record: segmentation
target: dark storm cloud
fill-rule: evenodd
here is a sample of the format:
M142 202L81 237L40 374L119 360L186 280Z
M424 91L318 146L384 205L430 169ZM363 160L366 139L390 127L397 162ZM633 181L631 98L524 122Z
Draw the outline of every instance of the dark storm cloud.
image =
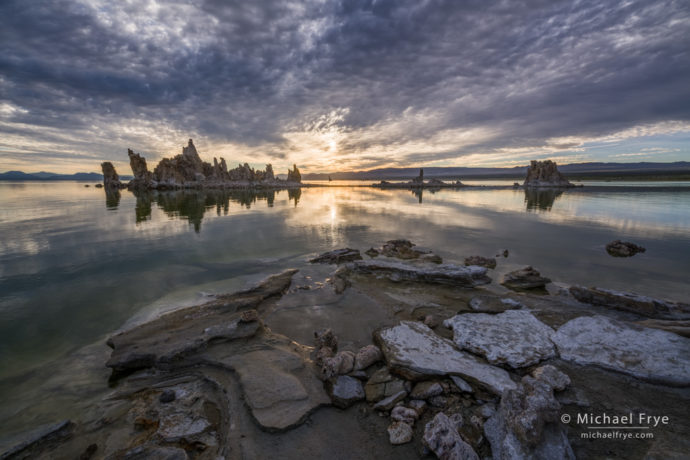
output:
M21 0L7 0L0 4L0 13L6 19L0 31L0 101L19 108L3 119L22 128L5 125L1 130L30 131L32 136L54 143L56 134L42 133L41 128L88 133L95 121L117 123L131 118L153 120L199 137L267 147L276 157L285 157L285 133L313 120L336 109L348 109L334 124L345 133L341 149L344 154L366 150L379 143L426 141L443 130L484 129L492 133L451 150L400 153L396 161L433 161L478 151L543 145L548 138L573 136L596 137L642 124L690 119L690 10L684 1L579 2L533 1L518 2L396 1L287 2L283 1L201 1L193 7L182 1L103 2L97 0L28 2ZM366 157L366 164L385 164L390 158ZM355 135L380 126L382 133L368 136ZM88 142L110 143L94 134ZM578 142L563 142L561 148L573 147ZM385 130L397 121L399 129Z

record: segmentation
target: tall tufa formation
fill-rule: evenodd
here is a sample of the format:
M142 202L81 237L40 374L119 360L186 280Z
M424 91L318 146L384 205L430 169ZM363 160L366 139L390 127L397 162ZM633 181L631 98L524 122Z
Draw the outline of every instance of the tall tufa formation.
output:
M130 149L128 149L128 154L130 161L130 165L134 176L133 180L128 183L128 188L133 189L146 189L151 187L152 173L148 171L147 164L144 157Z
M530 165L527 171L527 175L523 185L526 187L572 187L575 186L571 183L558 171L556 163L550 160L540 161L533 160Z
M293 164L293 170L288 169L288 173L287 180L288 182L292 182L301 183L301 176L300 172L297 167L296 164Z
M101 165L103 176L104 182L104 186L106 191L116 189L124 188L124 185L120 181L119 176L116 171L114 165L110 162L103 162Z

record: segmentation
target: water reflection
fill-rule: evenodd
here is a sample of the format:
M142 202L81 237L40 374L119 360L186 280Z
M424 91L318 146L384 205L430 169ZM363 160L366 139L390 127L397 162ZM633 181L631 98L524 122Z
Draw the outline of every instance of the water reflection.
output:
M215 210L217 216L227 216L230 209L230 203L236 203L249 210L255 203L265 201L268 207L273 207L276 195L279 191L269 190L182 190L180 191L139 191L133 192L136 198L135 212L137 223L150 220L152 213L152 207L154 203L171 218L183 218L193 225L195 232L200 233L201 223L206 212ZM287 191L289 201L293 201L296 208L301 196L301 189L291 189ZM107 195L106 200L106 206L110 208L112 200Z
M554 202L563 194L563 190L553 189L532 189L526 188L524 201L526 205L526 209L529 211L551 211Z
M118 208L121 198L121 192L116 189L106 189L106 208L110 210L115 210Z

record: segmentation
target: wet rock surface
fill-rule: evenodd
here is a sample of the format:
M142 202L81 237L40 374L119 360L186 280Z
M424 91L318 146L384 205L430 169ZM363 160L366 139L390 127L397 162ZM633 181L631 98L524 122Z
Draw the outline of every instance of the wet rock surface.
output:
M690 304L681 303L665 300L656 299L632 293L628 293L594 287L592 288L587 288L579 286L570 286L569 293L579 301L594 305L626 311L652 318L667 319L690 320Z
M323 253L317 257L310 260L310 263L317 263L338 264L362 259L360 252L356 249L344 248Z
M471 256L464 259L464 264L467 266L474 265L484 267L491 269L496 268L496 262L495 258L488 258L480 256Z
M507 273L503 278L501 284L510 289L517 290L517 291L524 290L544 289L546 284L551 282L550 278L543 277L537 270L530 266L529 266Z
M473 287L491 282L486 273L486 268L473 266L468 267L450 264L430 265L415 265L394 261L380 259L356 261L353 265L353 271L355 272L385 277L393 281L413 281L422 283L445 284L466 287Z
M639 253L644 253L647 249L634 243L616 240L611 242L606 245L606 250L608 254L614 257L631 257Z
M493 364L504 364L514 368L529 366L556 356L556 349L551 339L555 331L537 319L529 312L525 310L512 310L494 315L478 313L458 315L444 322L447 327L453 330L454 335L453 340L458 347L482 356L489 362Z

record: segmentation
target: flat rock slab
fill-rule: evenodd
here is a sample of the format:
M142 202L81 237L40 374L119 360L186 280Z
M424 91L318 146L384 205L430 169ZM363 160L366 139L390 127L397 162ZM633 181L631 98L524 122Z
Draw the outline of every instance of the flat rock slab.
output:
M490 283L491 279L486 275L487 269L483 267L473 266L463 266L451 264L426 265L414 265L390 260L376 259L374 260L355 261L352 268L356 272L384 277L394 281L410 281L435 284L443 284L464 287L472 287Z
M458 315L444 321L444 325L454 331L453 340L458 347L483 356L492 364L506 364L513 368L518 368L532 365L556 355L556 350L551 338L555 331L534 317L528 310L510 310L503 313L493 315L482 313L470 313Z
M690 386L690 339L665 331L634 326L612 320L602 316L576 318L561 326L553 337L562 359L586 365L594 365L631 375L644 380L675 386Z
M361 260L362 258L359 249L344 248L323 253L317 257L310 260L310 263L315 263L338 264L346 262L350 262L356 260Z
M579 286L572 286L569 290L570 294L581 302L634 313L651 318L667 319L690 320L690 305L666 300L662 300L636 294L594 287L590 288Z
M473 356L457 349L451 341L440 337L424 324L410 321L403 321L400 325L379 330L375 334L375 338L379 344L390 368L395 372L413 380L421 380L434 376L457 375L482 387L495 394L500 395L506 390L515 388L516 384L505 370L488 364Z
M544 289L546 284L551 282L550 278L543 277L537 270L530 266L527 266L520 269L505 274L501 283L501 284L510 289L519 291L523 290Z

